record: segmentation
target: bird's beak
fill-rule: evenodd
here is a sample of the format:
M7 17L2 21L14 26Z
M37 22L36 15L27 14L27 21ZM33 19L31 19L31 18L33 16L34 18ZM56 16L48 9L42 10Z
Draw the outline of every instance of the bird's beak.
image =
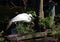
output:
M33 20L36 18L32 17Z

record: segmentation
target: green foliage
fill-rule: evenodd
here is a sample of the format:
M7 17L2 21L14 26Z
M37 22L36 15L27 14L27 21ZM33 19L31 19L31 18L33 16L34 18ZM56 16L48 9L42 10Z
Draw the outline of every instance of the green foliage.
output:
M51 28L53 24L51 21L52 18L51 17L47 17L43 19L39 17L39 26L43 26L46 27Z
M36 12L31 10L31 11L26 12L31 14L33 14L31 15L36 17Z
M3 42L4 38L2 37L2 33L4 32L0 32L0 42Z
M4 38L0 37L0 42L3 42L4 40Z
M16 28L18 32L18 34L24 34L33 33L34 31L32 28L32 24L31 23L19 22L21 23L17 24Z
M51 33L48 35L56 36L54 37L58 38L58 42L60 42L60 24L56 25L54 25L54 26L49 33Z
M52 27L53 24L51 19L53 18L50 17L46 17L45 20L45 25L49 27Z
M59 14L55 16L55 18L56 24L60 24L60 14Z
M39 17L39 26L43 25L44 27L45 23L45 19L43 19Z
M37 15L36 16L36 11L35 10L31 8L27 8L26 11L28 14L32 14L32 16L36 17Z

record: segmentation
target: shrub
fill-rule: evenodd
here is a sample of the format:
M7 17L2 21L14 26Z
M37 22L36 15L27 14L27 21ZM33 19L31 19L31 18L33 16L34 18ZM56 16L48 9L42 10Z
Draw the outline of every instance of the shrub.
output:
M51 20L52 18L51 17L47 17L43 19L39 17L39 25L40 27L43 26L46 28L50 28L54 25L53 24Z
M19 34L24 34L33 33L34 31L32 28L32 24L30 23L21 22L16 26L18 33Z

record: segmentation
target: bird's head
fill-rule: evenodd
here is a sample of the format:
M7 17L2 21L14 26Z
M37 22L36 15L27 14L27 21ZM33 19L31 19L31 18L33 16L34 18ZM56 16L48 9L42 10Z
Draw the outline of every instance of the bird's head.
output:
M30 13L29 16L30 17L32 18L33 17Z
M28 16L34 20L34 16L33 18L32 14L28 14L30 15Z

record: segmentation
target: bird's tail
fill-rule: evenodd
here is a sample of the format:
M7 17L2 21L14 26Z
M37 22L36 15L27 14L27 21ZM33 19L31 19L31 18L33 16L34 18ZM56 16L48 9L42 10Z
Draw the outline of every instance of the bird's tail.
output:
M6 30L8 30L12 23L11 21L10 21L7 26Z

